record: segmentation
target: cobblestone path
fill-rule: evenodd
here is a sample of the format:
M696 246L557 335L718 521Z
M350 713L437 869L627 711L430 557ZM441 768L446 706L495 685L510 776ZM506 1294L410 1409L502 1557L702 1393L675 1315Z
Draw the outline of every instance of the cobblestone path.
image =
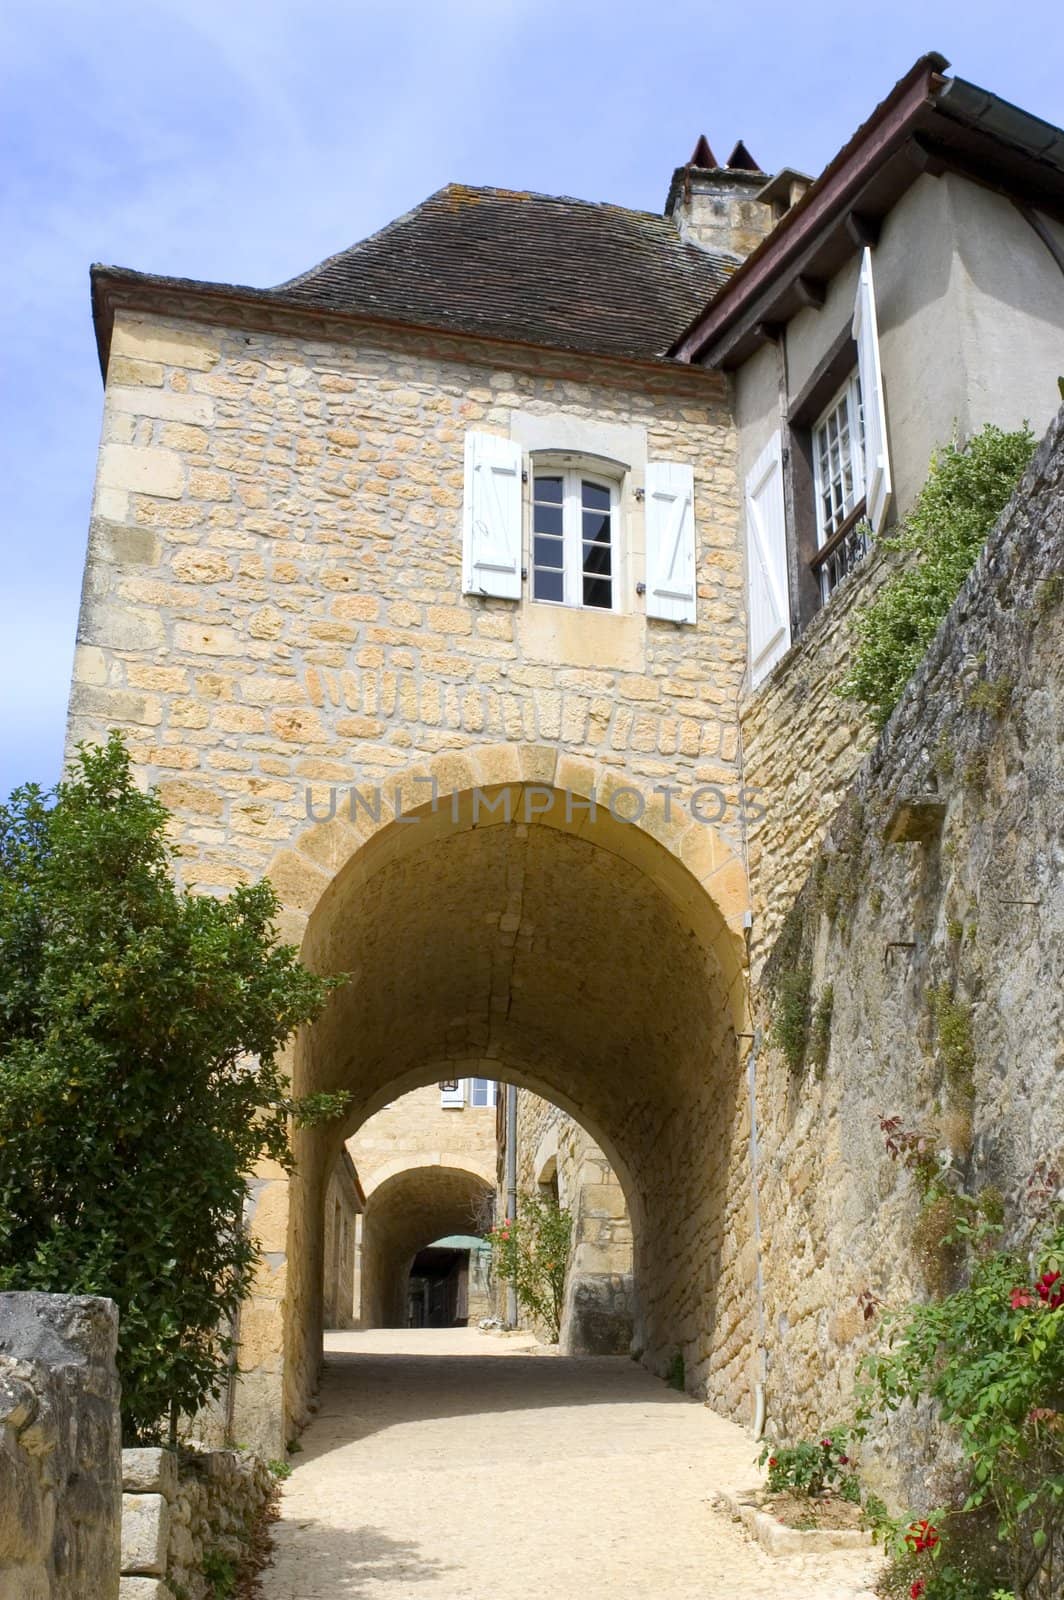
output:
M743 1432L623 1359L572 1360L530 1353L528 1342L463 1330L330 1334L319 1413L304 1433L275 1530L274 1563L262 1580L266 1600L716 1600L853 1600L867 1595L871 1561L851 1554L771 1560L710 1503L717 1487L741 1488L752 1481L754 1448Z

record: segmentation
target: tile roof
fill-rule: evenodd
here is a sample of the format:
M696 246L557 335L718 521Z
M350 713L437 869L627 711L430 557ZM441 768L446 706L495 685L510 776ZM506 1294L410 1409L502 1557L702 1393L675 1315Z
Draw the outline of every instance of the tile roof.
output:
M604 204L506 190L448 185L377 233L264 294L264 298L574 350L641 359L660 356L728 277L735 261L682 241L674 224L662 216Z

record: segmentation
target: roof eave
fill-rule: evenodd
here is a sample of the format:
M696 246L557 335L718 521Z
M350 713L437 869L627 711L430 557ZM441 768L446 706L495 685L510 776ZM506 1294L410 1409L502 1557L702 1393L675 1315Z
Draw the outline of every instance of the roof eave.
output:
M160 311L187 318L189 302L199 305L207 319L224 325L223 307L235 307L273 319L314 320L384 331L418 334L493 347L506 346L557 358L574 357L615 367L667 373L684 382L692 375L690 364L676 360L666 349L657 355L620 354L586 346L551 344L451 324L421 322L280 297L274 290L165 277L95 262L90 269L92 309L101 374L106 379L115 310L119 309Z
M801 252L833 216L853 203L878 163L905 143L910 128L938 85L949 62L935 51L920 58L764 240L751 253L670 348L670 353L683 361L696 362L756 295Z
M679 359L733 370L803 306L821 303L825 284L858 247L877 240L880 223L920 174L952 171L1015 201L1064 220L1064 132L961 79L942 77L943 57L923 57L773 231L718 292L670 350Z

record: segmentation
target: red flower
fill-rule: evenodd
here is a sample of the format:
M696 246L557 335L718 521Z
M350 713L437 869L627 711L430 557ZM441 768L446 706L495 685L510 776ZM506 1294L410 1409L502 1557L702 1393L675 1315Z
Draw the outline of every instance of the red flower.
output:
M768 1465L770 1469L775 1468L778 1464L778 1458L774 1457L770 1457L768 1460Z
M910 1600L921 1600L926 1593L926 1580L923 1578L919 1578L912 1584L909 1592L910 1596Z
M843 1455L839 1457L839 1465L845 1466L849 1464L849 1459L847 1455Z
M926 1520L911 1523L906 1534L906 1543L913 1553L921 1553L933 1551L940 1542L939 1533L934 1526Z
M1029 1291L1021 1288L1016 1288L1012 1291L1010 1299L1011 1307L1014 1310L1028 1307L1032 1302L1032 1297Z
M1037 1282L1035 1287L1040 1298L1050 1309L1057 1309L1064 1304L1064 1283L1059 1288L1055 1287L1061 1280L1061 1273L1057 1271L1047 1271Z
M833 1447L831 1439L821 1439L821 1449L829 1450Z

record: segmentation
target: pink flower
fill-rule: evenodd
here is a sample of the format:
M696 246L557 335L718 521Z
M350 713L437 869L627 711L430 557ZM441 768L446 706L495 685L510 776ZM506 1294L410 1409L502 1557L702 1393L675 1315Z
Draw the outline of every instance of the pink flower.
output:
M1011 1294L1010 1300L1011 1308L1015 1310L1028 1307L1032 1302L1031 1294L1027 1290L1019 1288L1015 1288Z

